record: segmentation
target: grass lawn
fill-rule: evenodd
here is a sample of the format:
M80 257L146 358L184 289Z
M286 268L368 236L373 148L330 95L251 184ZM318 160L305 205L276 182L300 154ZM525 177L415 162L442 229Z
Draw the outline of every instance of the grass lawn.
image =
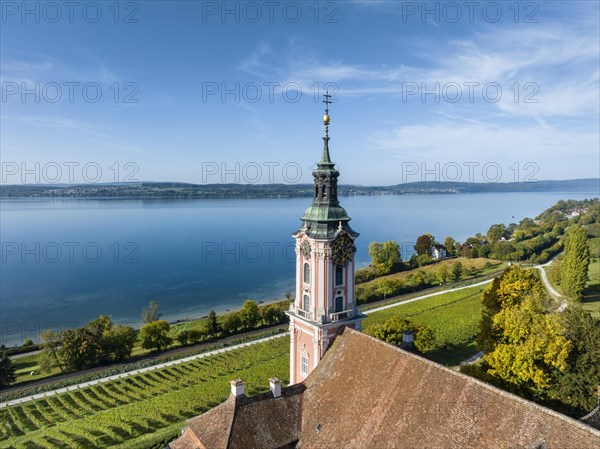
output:
M390 279L406 281L409 276L414 273L421 270L434 276L444 264L451 272L452 266L456 261L461 262L463 269L463 274L459 280L467 280L483 276L500 270L507 267L505 263L495 260L483 258L476 258L472 259L468 258L459 257L439 261L425 266L410 270L379 277L370 281L358 284L357 285L368 287L371 283L376 285L385 280ZM464 271L470 271L467 273Z
M584 297L582 300L582 307L590 312L595 318L600 318L600 259L597 258L592 260L589 267L589 278L587 286L584 292Z
M363 326L365 330L370 326L381 323L394 316L400 316L416 323L424 325L432 329L438 343L438 349L425 354L428 358L445 365L454 366L477 352L474 343L474 339L477 333L478 325L481 315L481 307L480 298L485 286L479 286L456 291L451 291L445 294L405 304L369 314L363 322Z

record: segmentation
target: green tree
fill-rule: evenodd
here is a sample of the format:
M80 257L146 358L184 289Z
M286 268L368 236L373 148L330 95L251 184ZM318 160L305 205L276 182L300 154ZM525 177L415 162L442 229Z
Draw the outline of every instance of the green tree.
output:
M284 312L281 308L274 304L266 306L261 309L261 314L263 322L267 325L273 325L278 324L282 322L285 316Z
M244 302L240 314L241 324L243 328L248 330L256 327L259 321L260 317L260 312L258 306L254 300L248 300Z
M461 262L457 261L452 264L451 277L452 281L459 281L463 271L463 266Z
M190 340L190 331L186 330L182 330L176 334L175 339L182 345L186 345Z
M485 363L489 366L488 373L520 389L526 389L533 392L539 392L549 388L552 377L553 370L565 371L567 367L567 360L572 344L565 336L566 332L559 315L549 311L545 303L545 299L542 295L536 294L524 298L518 305L503 308L492 318L492 324L498 333L499 338L493 350L484 356Z
M231 312L226 315L224 321L223 326L223 330L230 334L234 334L242 327L240 313L238 312Z
M566 330L566 336L573 345L567 361L567 368L563 371L554 368L549 395L551 399L557 400L571 408L576 410L583 414L590 412L597 404L597 389L600 384L600 320L593 317L586 311L576 306L570 306L561 313L561 317Z
M576 299L581 299L588 280L588 270L590 262L590 257L589 248L586 238L587 234L585 229L575 225L568 228L565 235L564 254L561 265L560 280L561 278L561 287L566 294Z
M98 364L102 351L99 337L89 328L84 326L80 328L64 330L62 337L62 345L60 351L61 358L66 368L71 371L77 371L89 368Z
M398 269L402 262L401 258L400 247L396 241L387 241L383 243L375 242L371 242L369 246L369 254L372 260L372 264L380 274L388 274Z
M130 358L137 336L135 331L131 326L121 325L114 325L102 334L101 344L104 360L118 362Z
M4 387L9 385L13 383L16 379L15 372L15 368L11 360L6 351L2 350L4 351L0 351L0 387Z
M168 335L170 328L169 324L163 320L156 320L144 325L140 330L140 336L143 348L159 351L171 344L172 340Z
M38 359L41 369L45 372L50 372L55 366L59 368L61 372L65 371L62 363L59 357L59 348L62 342L62 336L61 332L55 332L50 330L46 330L41 333L41 341L42 351L39 356Z
M503 224L495 224L491 226L487 232L487 237L490 242L494 243L499 241L505 235L506 231L506 226Z
M449 256L455 256L456 254L456 247L457 243L451 236L447 236L444 241L444 247L446 248L448 257Z
M430 256L430 255L425 253L425 254L418 255L416 258L417 265L420 267L430 264L434 261L433 260Z
M142 313L142 321L144 324L159 320L162 315L159 311L159 303L155 301L150 301L147 308L143 306Z
M443 264L444 265L441 265L437 272L437 277L441 284L446 284L448 281L450 277L450 271L447 265Z
M435 240L431 234L425 234L418 237L415 244L414 249L418 256L419 255L426 254L430 254L430 252Z
M381 324L372 325L365 329L365 333L374 337L395 345L400 345L402 342L402 331L409 330L413 332L415 346L422 352L426 352L435 349L436 345L435 337L433 331L429 328L425 326L421 326L407 320L398 316L393 316Z
M32 346L34 343L32 339L28 338L26 338L23 342L23 346L28 347L28 346Z
M209 336L214 337L218 335L221 331L221 329L219 323L218 323L216 314L214 310L211 310L208 316L206 326L206 331Z

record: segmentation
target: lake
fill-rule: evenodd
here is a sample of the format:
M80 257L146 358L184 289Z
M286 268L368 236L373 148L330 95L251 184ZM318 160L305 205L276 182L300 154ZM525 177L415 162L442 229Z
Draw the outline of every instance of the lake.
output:
M294 243L290 234L299 228L301 216L310 203L310 198L293 199L151 200L50 199L0 200L0 235L3 247L0 275L0 306L1 342L8 345L21 343L25 337L36 340L41 329L78 326L102 314L110 315L117 322L139 324L141 308L151 300L158 301L164 318L171 321L205 315L212 309L219 311L240 306L247 299L266 301L283 297L294 285ZM449 234L460 242L478 232L485 233L491 224L517 222L527 216L532 218L561 199L581 199L595 197L598 193L515 193L342 197L341 202L352 218L351 226L361 234L356 244L358 267L369 264L368 246L371 241L395 240L402 245L403 258L410 257L415 240L421 233L432 233L440 242Z

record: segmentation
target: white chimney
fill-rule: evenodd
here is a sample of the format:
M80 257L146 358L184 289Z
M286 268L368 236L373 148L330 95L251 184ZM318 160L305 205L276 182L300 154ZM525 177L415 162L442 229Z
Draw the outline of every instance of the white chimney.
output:
M409 330L404 330L402 333L402 341L403 345L408 346L412 346L413 344L413 332Z
M240 379L230 380L231 390L231 395L238 397L242 395L244 395L244 382Z
M269 381L270 389L275 399L281 396L281 383L279 379L277 378L270 378Z

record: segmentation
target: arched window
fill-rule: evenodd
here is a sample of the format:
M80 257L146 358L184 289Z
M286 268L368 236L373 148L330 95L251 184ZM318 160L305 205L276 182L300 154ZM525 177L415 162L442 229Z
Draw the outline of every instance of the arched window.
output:
M308 295L304 295L303 298L303 308L305 311L309 311L310 307L310 298Z
M336 286L343 285L344 267L340 265L336 265L335 270L335 284Z
M310 265L309 263L305 263L303 269L304 267L303 274L303 281L305 284L309 284L310 282Z

